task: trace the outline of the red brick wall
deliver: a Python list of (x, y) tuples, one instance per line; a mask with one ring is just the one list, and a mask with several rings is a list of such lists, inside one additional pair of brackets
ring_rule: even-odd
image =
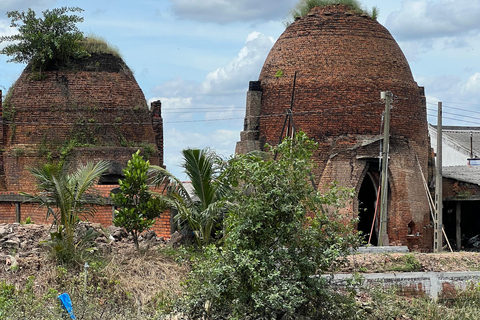
[(153, 117), (148, 107), (143, 93), (131, 73), (127, 72), (89, 71), (52, 71), (44, 72), (45, 79), (32, 81), (32, 73), (26, 70), (21, 75), (12, 88), (12, 93), (3, 104), (3, 142), (1, 155), (4, 169), (4, 186), (0, 185), (5, 190), (20, 191), (31, 191), (30, 174), (25, 169), (46, 162), (47, 155), (58, 159), (61, 150), (68, 141), (74, 140), (91, 148), (76, 148), (75, 157), (69, 156), (74, 161), (100, 159), (111, 160), (125, 164), (129, 157), (139, 146), (150, 145), (154, 152), (150, 159), (151, 164), (163, 165), (163, 132), (160, 103), (156, 109), (154, 129)]
[[(154, 150), (149, 159), (151, 164), (163, 166), (163, 124), (160, 100), (152, 104), (152, 113), (149, 109), (142, 91), (131, 73), (121, 60), (107, 55), (93, 55), (89, 61), (80, 61), (76, 71), (43, 71), (43, 80), (33, 80), (33, 75), (27, 67), (13, 86), (12, 93), (2, 106), (0, 98), (0, 113), (2, 122), (0, 124), (0, 190), (5, 191), (2, 196), (9, 195), (13, 196), (13, 200), (0, 196), (0, 222), (14, 222), (16, 218), (15, 203), (20, 203), (22, 221), (29, 217), (36, 223), (51, 223), (51, 219), (46, 220), (46, 211), (35, 204), (23, 203), (19, 200), (19, 192), (35, 193), (36, 189), (33, 177), (27, 169), (46, 163), (48, 156), (58, 160), (61, 151), (68, 141), (74, 140), (86, 146), (73, 148), (67, 158), (73, 168), (81, 163), (109, 160), (124, 166), (138, 148), (147, 145)], [(98, 206), (96, 215), (88, 220), (108, 226), (112, 224), (112, 205)], [(159, 236), (170, 237), (170, 215), (167, 211), (155, 225), (154, 229)], [(115, 185), (103, 185), (98, 187), (107, 198)], [(148, 149), (139, 148), (144, 152)]]
[[(11, 223), (16, 222), (16, 210), (15, 203), (20, 204), (21, 222), (25, 221), (29, 217), (34, 223), (43, 224), (51, 224), (53, 220), (51, 216), (48, 220), (46, 217), (47, 210), (35, 203), (22, 202), (19, 198), (19, 194), (12, 192), (4, 192), (0, 194), (0, 223)], [(109, 195), (112, 189), (118, 187), (118, 185), (99, 185), (95, 187), (105, 199), (105, 205), (96, 205), (96, 213), (92, 216), (82, 217), (82, 220), (87, 220), (94, 223), (99, 223), (106, 227), (112, 225), (112, 218), (113, 208), (111, 204), (108, 204), (109, 200)], [(162, 212), (152, 228), (158, 236), (159, 236), (169, 239), (171, 235), (170, 215), (170, 211), (166, 210), (165, 212)], [(18, 197), (13, 201), (1, 196), (12, 197)]]

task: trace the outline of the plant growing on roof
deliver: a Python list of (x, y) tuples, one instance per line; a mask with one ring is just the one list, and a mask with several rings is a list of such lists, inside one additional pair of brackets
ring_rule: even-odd
[(368, 14), (372, 19), (376, 20), (378, 16), (378, 8), (374, 6), (370, 12), (366, 9), (361, 7), (359, 0), (300, 0), (295, 7), (291, 10), (290, 17), (285, 21), (285, 25), (288, 26), (297, 18), (306, 16), (314, 7), (323, 7), (336, 4), (340, 4), (349, 6), (354, 12)]
[(8, 62), (27, 63), (31, 64), (33, 70), (37, 70), (41, 73), (51, 62), (58, 61), (65, 61), (72, 58), (88, 55), (80, 42), (83, 38), (83, 33), (77, 28), (76, 24), (83, 21), (83, 18), (76, 15), (68, 15), (67, 12), (82, 12), (83, 10), (77, 7), (62, 7), (43, 11), (43, 18), (37, 17), (35, 12), (29, 8), (27, 12), (11, 11), (7, 12), (7, 17), (11, 19), (11, 27), (16, 27), (19, 33), (9, 36), (0, 36), (0, 43), (7, 42), (12, 42), (1, 49), (0, 53), (12, 57)]

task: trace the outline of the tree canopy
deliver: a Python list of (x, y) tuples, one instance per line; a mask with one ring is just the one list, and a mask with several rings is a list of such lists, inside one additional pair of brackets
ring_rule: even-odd
[(16, 27), (19, 33), (9, 36), (4, 36), (0, 37), (0, 43), (7, 42), (11, 42), (3, 48), (0, 53), (12, 57), (8, 62), (26, 63), (31, 65), (33, 70), (43, 71), (50, 63), (58, 61), (65, 61), (69, 59), (79, 57), (87, 54), (81, 43), (84, 34), (76, 27), (77, 23), (83, 22), (83, 18), (74, 14), (69, 15), (68, 12), (82, 12), (83, 10), (77, 7), (62, 7), (43, 11), (43, 17), (37, 17), (35, 11), (29, 8), (27, 12), (11, 11), (7, 12), (7, 16), (11, 19), (11, 27)]
[(182, 166), (190, 181), (192, 186), (191, 194), (181, 182), (164, 168), (157, 166), (151, 166), (151, 171), (155, 177), (153, 182), (158, 186), (164, 186), (167, 191), (166, 196), (158, 195), (169, 203), (170, 207), (174, 208), (177, 212), (175, 219), (179, 224), (181, 228), (186, 229), (194, 234), (199, 245), (208, 245), (221, 227), (221, 222), (223, 218), (224, 208), (221, 200), (227, 191), (224, 185), (219, 182), (218, 178), (221, 171), (217, 164), (222, 163), (220, 157), (210, 150), (206, 149), (186, 149), (182, 151), (183, 159)]

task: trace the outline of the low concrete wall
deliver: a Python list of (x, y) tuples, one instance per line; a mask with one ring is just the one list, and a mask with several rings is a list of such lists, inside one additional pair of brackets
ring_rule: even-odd
[[(439, 298), (449, 298), (455, 296), (458, 290), (462, 290), (466, 288), (469, 282), (480, 282), (480, 272), (412, 272), (408, 273), (380, 273), (362, 274), (364, 280), (363, 287), (368, 288), (377, 285), (381, 285), (386, 288), (394, 286), (398, 288), (400, 294), (408, 296), (428, 296), (435, 300)], [(339, 284), (346, 282), (345, 280), (352, 278), (352, 274), (336, 274), (333, 281)]]

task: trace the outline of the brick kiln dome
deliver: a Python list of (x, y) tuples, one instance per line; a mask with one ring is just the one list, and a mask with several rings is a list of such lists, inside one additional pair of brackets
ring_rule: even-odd
[[(306, 16), (292, 23), (278, 39), (268, 55), (259, 78), (263, 92), (261, 115), (283, 114), (290, 106), (295, 114), (295, 124), (301, 129), (318, 138), (348, 134), (365, 134), (370, 135), (379, 133), (381, 115), (384, 107), (380, 100), (380, 91), (390, 90), (396, 97), (395, 109), (392, 113), (392, 134), (422, 140), (427, 133), (426, 109), (422, 102), (422, 94), (413, 78), (407, 61), (398, 45), (386, 28), (368, 16), (354, 13), (345, 5), (316, 7)], [(282, 123), (281, 119), (275, 118), (260, 120), (260, 141), (265, 142), (277, 142), (280, 135), (281, 124), (272, 132), (270, 123)], [(292, 99), (293, 86), (295, 71), (297, 74), (293, 104)], [(304, 121), (308, 121), (308, 126), (302, 125)], [(263, 129), (269, 127), (268, 134)], [(277, 73), (284, 75), (279, 77)]]
[[(391, 243), (427, 248), (431, 245), (427, 226), (430, 219), (422, 178), (428, 171), (430, 145), (427, 126), (426, 105), (423, 88), (419, 87), (414, 80), (406, 58), (388, 30), (367, 15), (355, 12), (345, 5), (331, 5), (324, 7), (315, 7), (305, 17), (297, 19), (286, 29), (273, 46), (261, 71), (258, 81), (252, 81), (248, 92), (244, 130), (240, 133), (241, 139), (237, 144), (236, 153), (242, 153), (263, 148), (265, 143), (276, 145), (293, 123), (295, 130), (301, 130), (318, 143), (319, 147), (314, 157), (317, 167), (315, 174), (317, 184), (320, 188), (334, 181), (356, 190), (359, 196), (351, 208), (354, 216), (360, 215), (359, 230), (370, 233), (379, 179), (379, 163), (380, 145), (383, 138), (382, 125), (382, 114), (386, 107), (380, 98), (380, 91), (391, 91), (394, 96), (390, 125), (389, 208), (388, 231)], [(290, 123), (286, 117), (287, 109), (291, 109)]]
[(150, 112), (145, 98), (132, 73), (120, 57), (109, 54), (92, 54), (89, 58), (75, 61), (66, 66), (52, 66), (40, 74), (31, 71), (29, 65), (24, 71), (8, 93), (3, 105), (2, 126), (3, 143), (0, 155), (1, 163), (0, 171), (4, 179), (2, 189), (31, 191), (33, 181), (26, 169), (68, 154), (68, 160), (74, 163), (87, 161), (110, 160), (112, 164), (110, 171), (111, 180), (104, 183), (114, 183), (116, 178), (122, 173), (121, 169), (140, 146), (152, 164), (163, 165), (163, 134), (159, 103), (154, 103)]

